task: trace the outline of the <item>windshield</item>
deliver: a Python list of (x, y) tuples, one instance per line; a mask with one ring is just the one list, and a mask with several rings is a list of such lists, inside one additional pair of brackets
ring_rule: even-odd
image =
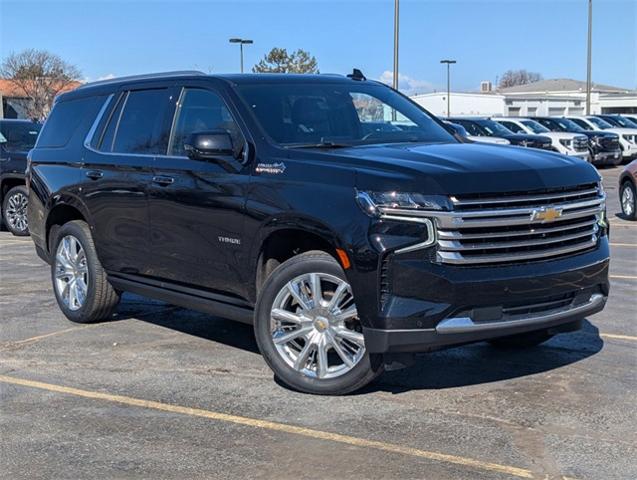
[(6, 151), (15, 152), (31, 150), (35, 144), (39, 132), (41, 128), (41, 124), (30, 122), (11, 122), (5, 121), (0, 123), (0, 141)]
[(588, 117), (588, 120), (597, 127), (601, 129), (605, 129), (614, 128), (611, 124), (600, 118), (594, 117)]
[(530, 129), (533, 133), (537, 134), (550, 132), (550, 130), (539, 123), (535, 121), (531, 120), (522, 120), (521, 123)]
[(613, 124), (618, 127), (629, 128), (637, 128), (637, 124), (636, 124), (628, 119), (620, 116), (615, 116), (611, 117), (603, 117), (605, 121), (606, 121)]
[(499, 123), (492, 120), (486, 119), (484, 120), (476, 120), (476, 123), (482, 127), (486, 132), (490, 136), (508, 136), (514, 133)]
[(331, 146), (343, 146), (400, 142), (453, 143), (458, 141), (424, 111), (402, 96), (385, 86), (360, 82), (342, 83), (308, 83), (238, 85), (237, 89), (263, 129), (274, 142), (286, 147)]
[(583, 132), (586, 130), (576, 123), (569, 119), (563, 118), (552, 118), (553, 124), (556, 128), (555, 129), (559, 131), (568, 132)]

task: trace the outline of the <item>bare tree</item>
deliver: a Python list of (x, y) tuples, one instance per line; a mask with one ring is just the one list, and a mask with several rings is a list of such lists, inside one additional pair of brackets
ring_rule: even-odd
[(501, 78), (499, 84), (499, 88), (506, 88), (519, 85), (523, 85), (536, 82), (542, 80), (543, 78), (541, 74), (534, 72), (530, 72), (521, 68), (520, 70), (509, 70), (504, 73)]
[(36, 119), (44, 119), (48, 113), (57, 94), (78, 80), (81, 74), (77, 67), (66, 62), (57, 55), (44, 50), (29, 49), (18, 53), (11, 53), (2, 63), (0, 67), (0, 75), (9, 80), (31, 100), (27, 107), (27, 112), (30, 117)]
[(260, 61), (252, 69), (254, 73), (318, 73), (318, 66), (316, 58), (300, 48), (289, 55), (285, 48), (274, 48)]

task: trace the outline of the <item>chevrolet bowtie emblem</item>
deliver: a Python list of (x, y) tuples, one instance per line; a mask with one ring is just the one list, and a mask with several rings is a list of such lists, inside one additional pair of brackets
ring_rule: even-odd
[(550, 207), (548, 208), (544, 207), (533, 211), (531, 215), (531, 221), (551, 222), (562, 216), (562, 209), (559, 209)]

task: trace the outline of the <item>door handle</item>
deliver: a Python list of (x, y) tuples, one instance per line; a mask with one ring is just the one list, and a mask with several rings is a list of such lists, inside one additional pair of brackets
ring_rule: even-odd
[(175, 181), (173, 177), (163, 176), (154, 176), (152, 180), (152, 182), (161, 186), (166, 186), (171, 185)]
[(86, 176), (89, 178), (93, 180), (97, 180), (103, 177), (103, 172), (96, 170), (91, 170), (86, 172)]

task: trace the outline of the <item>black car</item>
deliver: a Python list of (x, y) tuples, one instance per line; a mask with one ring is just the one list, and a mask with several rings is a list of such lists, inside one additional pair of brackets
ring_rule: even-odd
[(637, 122), (630, 119), (621, 115), (615, 114), (600, 114), (594, 116), (604, 120), (608, 123), (615, 127), (620, 128), (630, 128), (634, 129), (637, 128)]
[(0, 204), (2, 212), (2, 221), (10, 232), (18, 236), (25, 236), (29, 234), (27, 216), (27, 193), (25, 185), (25, 172), (27, 164), (27, 153), (34, 146), (42, 124), (28, 120), (6, 119), (0, 119)]
[(586, 130), (571, 120), (563, 117), (528, 117), (537, 121), (547, 128), (552, 131), (579, 133), (587, 136), (589, 141), (589, 147), (592, 163), (602, 165), (617, 165), (621, 163), (622, 157), (618, 135), (610, 132), (606, 132), (599, 130)]
[(475, 118), (462, 117), (458, 118), (450, 118), (449, 121), (463, 126), (468, 133), (473, 136), (482, 136), (503, 138), (509, 141), (511, 145), (549, 150), (553, 150), (551, 138), (545, 136), (514, 133), (499, 123), (489, 118)]
[(259, 349), (279, 380), (297, 389), (318, 394), (341, 394), (361, 388), (383, 371), (410, 364), (415, 353), (483, 340), (518, 348), (540, 344), (556, 333), (579, 328), (582, 319), (603, 309), (608, 293), (609, 247), (605, 217), (605, 197), (597, 171), (589, 164), (546, 151), (460, 142), (449, 133), (441, 122), (405, 96), (356, 72), (348, 77), (329, 75), (212, 75), (177, 73), (119, 79), (83, 86), (59, 97), (31, 155), (28, 171), (30, 229), (39, 256), (50, 264), (53, 289), (61, 310), (73, 322), (93, 322), (110, 318), (125, 290), (253, 325)]

